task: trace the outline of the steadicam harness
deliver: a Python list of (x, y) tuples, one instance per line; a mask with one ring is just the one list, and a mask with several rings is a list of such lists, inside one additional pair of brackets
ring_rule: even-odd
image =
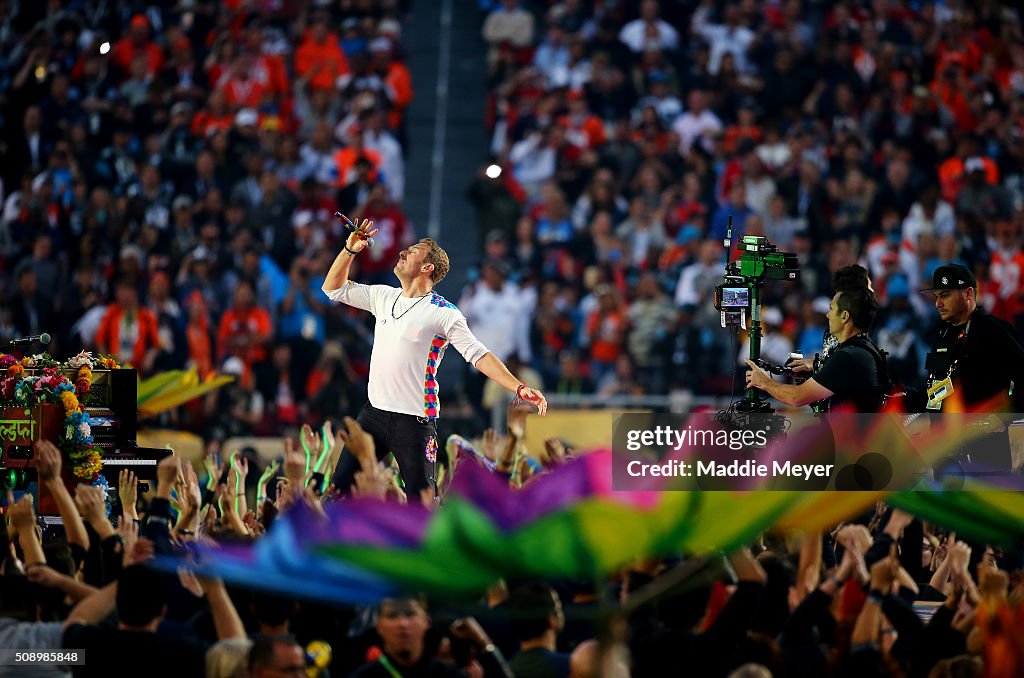
[[(889, 375), (887, 364), (888, 353), (877, 346), (865, 332), (847, 340), (841, 347), (856, 346), (867, 351), (872, 357), (875, 363), (878, 383), (882, 393), (878, 403), (879, 409), (884, 404), (893, 387), (893, 383)], [(831, 408), (832, 397), (811, 404), (811, 408), (817, 414), (828, 412)], [(835, 349), (829, 352), (834, 353)]]

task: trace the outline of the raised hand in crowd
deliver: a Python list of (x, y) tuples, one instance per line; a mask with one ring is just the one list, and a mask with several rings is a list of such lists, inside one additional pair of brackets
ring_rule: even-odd
[(34, 444), (36, 455), (36, 467), (39, 480), (48, 485), (60, 479), (62, 467), (62, 456), (60, 451), (51, 441), (41, 440)]
[(12, 543), (20, 543), (24, 557), (24, 565), (26, 569), (36, 564), (45, 564), (46, 560), (42, 547), (37, 529), (32, 495), (26, 493), (15, 503), (12, 492), (8, 491), (7, 496), (7, 504), (8, 538)]
[(261, 519), (264, 509), (264, 505), (268, 500), (266, 486), (276, 475), (280, 467), (280, 461), (276, 459), (266, 466), (257, 483), (257, 498), (256, 513), (257, 519)]
[(134, 520), (126, 519), (120, 521), (116, 529), (117, 533), (120, 537), (122, 544), (123, 551), (122, 568), (127, 567), (130, 563), (130, 558), (139, 539), (139, 524)]
[(54, 499), (63, 522), (68, 544), (78, 544), (85, 552), (89, 549), (90, 543), (89, 537), (74, 500), (64, 483), (61, 472), (63, 459), (61, 451), (51, 441), (39, 440), (34, 445), (38, 473), (40, 478)]
[(294, 443), (290, 438), (285, 438), (285, 473), (287, 481), (286, 489), (290, 492), (300, 492), (305, 486), (307, 479), (306, 457), (302, 451), (295, 448)]
[(377, 458), (375, 444), (372, 436), (352, 417), (344, 417), (344, 428), (340, 429), (338, 434), (343, 442), (357, 459), (363, 471), (374, 471), (377, 466)]
[(231, 471), (229, 474), (228, 484), (233, 486), (236, 496), (235, 512), (240, 516), (244, 515), (248, 510), (246, 492), (246, 480), (248, 472), (248, 459), (236, 451), (230, 458), (230, 463)]
[(81, 484), (76, 487), (75, 502), (82, 517), (96, 532), (100, 539), (104, 540), (114, 535), (115, 531), (106, 514), (106, 506), (104, 500), (104, 491), (98, 487)]
[(122, 469), (119, 474), (118, 485), (118, 496), (124, 519), (131, 521), (138, 520), (137, 504), (138, 498), (138, 480), (134, 472), (128, 469)]
[(204, 590), (199, 580), (196, 576), (194, 572), (184, 567), (178, 567), (177, 572), (178, 580), (183, 589), (187, 591), (197, 598), (202, 598), (204, 595)]
[(546, 454), (544, 466), (549, 469), (552, 469), (563, 465), (574, 457), (570, 448), (567, 448), (561, 439), (553, 437), (548, 437), (544, 442)]
[(222, 523), (228, 528), (241, 535), (249, 535), (248, 530), (244, 524), (236, 509), (237, 503), (237, 491), (234, 483), (228, 482), (223, 487), (219, 502)]
[(888, 522), (884, 530), (884, 532), (892, 537), (894, 541), (898, 541), (902, 537), (903, 531), (914, 519), (913, 516), (899, 509), (893, 509)]
[(132, 546), (131, 550), (126, 549), (125, 553), (124, 566), (125, 569), (134, 565), (145, 563), (153, 558), (155, 553), (154, 543), (150, 539), (143, 537), (139, 537)]
[(79, 581), (75, 578), (59, 572), (44, 564), (36, 564), (27, 570), (26, 575), (29, 581), (35, 584), (49, 588), (58, 589), (74, 602), (78, 602), (99, 589)]
[(265, 531), (263, 524), (259, 521), (254, 511), (250, 510), (243, 517), (242, 521), (250, 534), (254, 536), (258, 536), (264, 533)]
[(380, 465), (371, 465), (371, 466), (355, 473), (355, 482), (352, 493), (354, 497), (378, 499), (382, 501), (386, 499), (391, 482), (390, 475)]
[(316, 466), (319, 461), (324, 450), (324, 446), (325, 442), (318, 431), (314, 431), (308, 423), (302, 426), (300, 430), (300, 439), (306, 458), (306, 473), (311, 473), (316, 471)]
[(197, 476), (191, 463), (184, 460), (182, 464), (183, 470), (176, 486), (176, 493), (178, 497), (179, 513), (175, 528), (175, 532), (178, 537), (187, 536), (192, 536), (199, 530), (202, 504), (202, 494)]
[(486, 428), (483, 434), (479, 446), (480, 451), (486, 458), (496, 462), (499, 457), (502, 448), (499, 447), (500, 439), (496, 431), (492, 428)]
[(170, 500), (172, 490), (177, 482), (180, 474), (180, 458), (173, 454), (171, 454), (160, 461), (157, 467), (157, 488), (156, 497)]

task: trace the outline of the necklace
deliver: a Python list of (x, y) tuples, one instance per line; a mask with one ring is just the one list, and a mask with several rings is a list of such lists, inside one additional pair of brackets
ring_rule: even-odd
[(429, 292), (422, 296), (414, 303), (397, 316), (395, 316), (395, 310), (398, 298), (402, 298), (400, 294), (394, 301), (392, 306), (391, 313), (393, 320), (398, 320), (414, 308), (421, 301), (428, 296), (430, 296), (431, 292)]

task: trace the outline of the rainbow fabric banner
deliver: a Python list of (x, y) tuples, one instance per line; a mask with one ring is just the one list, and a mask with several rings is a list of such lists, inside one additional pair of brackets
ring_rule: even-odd
[(615, 492), (611, 486), (611, 451), (601, 451), (586, 455), (536, 479), (519, 492), (509, 489), (503, 479), (474, 463), (460, 466), (445, 506), (435, 513), (417, 504), (400, 505), (359, 498), (328, 505), (326, 522), (300, 506), (280, 516), (269, 533), (250, 546), (199, 547), (198, 571), (239, 585), (342, 603), (367, 603), (397, 591), (421, 592), (453, 598), (474, 598), (498, 579), (532, 577), (586, 579), (606, 576), (637, 558), (685, 553), (698, 555), (733, 550), (773, 527), (785, 530), (821, 530), (864, 511), (881, 497), (925, 520), (957, 531), (958, 535), (1010, 547), (1024, 546), (1024, 494), (975, 488), (959, 492), (907, 491), (884, 497), (884, 493), (771, 491), (735, 492)]

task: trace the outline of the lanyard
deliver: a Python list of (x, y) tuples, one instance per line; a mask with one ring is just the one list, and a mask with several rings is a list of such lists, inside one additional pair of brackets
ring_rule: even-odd
[(965, 341), (968, 335), (970, 329), (971, 323), (973, 319), (969, 319), (962, 333), (957, 337), (957, 341)]
[(950, 365), (947, 377), (952, 377), (952, 376), (959, 361), (963, 356), (963, 350), (971, 325), (972, 319), (969, 319), (962, 333), (956, 338), (957, 344), (957, 350), (956, 357)]
[(378, 661), (383, 668), (389, 673), (392, 678), (403, 678), (401, 673), (394, 667), (386, 656), (383, 654), (379, 657)]

